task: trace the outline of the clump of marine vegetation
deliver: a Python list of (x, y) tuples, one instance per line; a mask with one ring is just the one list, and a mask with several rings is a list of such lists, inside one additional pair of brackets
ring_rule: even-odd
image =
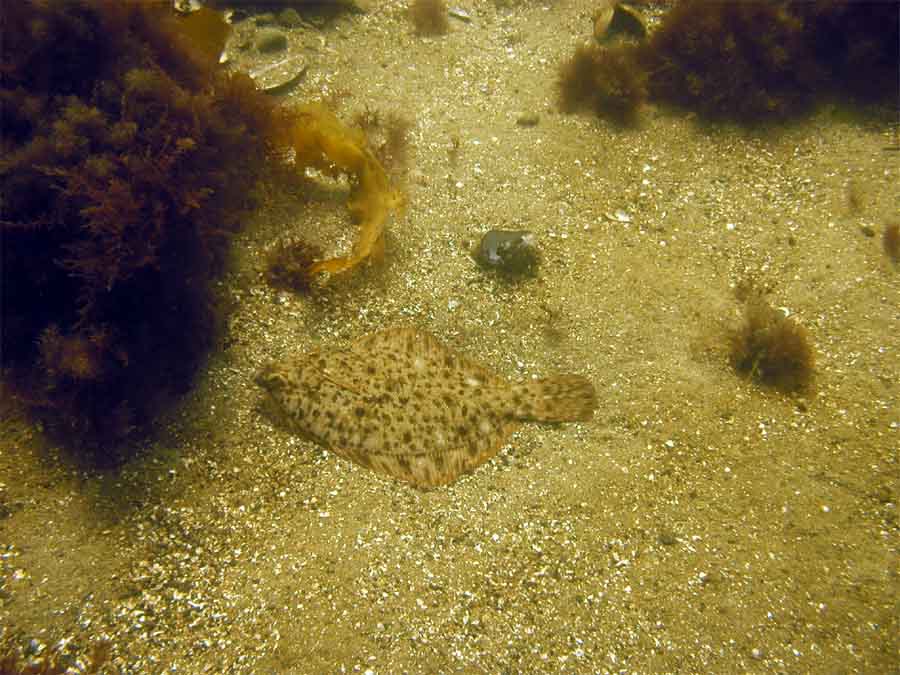
[(409, 7), (409, 17), (415, 29), (417, 34), (424, 36), (434, 36), (446, 34), (449, 29), (448, 9), (445, 0), (412, 0)]
[(322, 252), (320, 248), (300, 237), (286, 236), (273, 243), (266, 251), (265, 269), (264, 273), (267, 282), (275, 288), (302, 294), (308, 293), (312, 290), (315, 283), (315, 276), (312, 272), (313, 266), (316, 260), (322, 257)]
[(168, 4), (147, 0), (123, 3), (88, 0), (52, 3), (27, 0), (6, 6), (0, 28), (0, 105), (3, 111), (0, 133), (0, 235), (2, 239), (2, 396), (14, 398), (48, 423), (52, 431), (103, 461), (117, 461), (123, 440), (142, 430), (186, 390), (215, 340), (225, 310), (214, 291), (233, 236), (251, 209), (259, 178), (292, 150), (297, 173), (311, 166), (331, 175), (348, 174), (353, 184), (349, 206), (360, 225), (360, 238), (349, 257), (308, 262), (307, 275), (351, 270), (382, 244), (384, 221), (401, 200), (362, 135), (340, 123), (324, 106), (309, 105), (293, 110), (277, 108), (246, 75), (220, 70), (217, 61), (229, 29), (219, 13), (205, 9), (180, 18)]
[(772, 307), (766, 296), (766, 292), (752, 283), (747, 282), (737, 285), (736, 297), (743, 305), (741, 323), (728, 333), (731, 363), (736, 371), (758, 382), (786, 393), (803, 393), (812, 388), (815, 362), (814, 348), (807, 329), (793, 316), (788, 316), (782, 310)]
[(677, 105), (696, 112), (709, 119), (732, 119), (746, 124), (802, 114), (824, 98), (849, 98), (862, 102), (895, 102), (900, 94), (897, 76), (900, 60), (896, 6), (892, 3), (863, 0), (760, 0), (753, 2), (723, 2), (708, 0), (679, 0), (645, 41), (582, 45), (560, 66), (558, 82), (561, 108), (565, 111), (588, 110), (626, 125), (636, 122), (641, 105), (648, 101)]
[(125, 437), (156, 414), (174, 394), (185, 390), (213, 339), (218, 319), (211, 284), (221, 266), (228, 242), (248, 207), (258, 173), (271, 153), (277, 117), (273, 108), (246, 76), (221, 74), (216, 63), (223, 38), (202, 26), (197, 40), (188, 29), (209, 16), (182, 21), (161, 3), (113, 3), (83, 0), (63, 3), (16, 2), (5, 7), (2, 25), (2, 159), (0, 163), (0, 196), (2, 200), (2, 342), (4, 387), (38, 413), (45, 413), (64, 435), (102, 442)]
[[(389, 197), (397, 208), (402, 207), (402, 196), (409, 162), (410, 148), (409, 136), (413, 121), (400, 113), (392, 111), (386, 113), (367, 107), (354, 115), (351, 126), (341, 128), (345, 138), (352, 139), (358, 148), (366, 148), (367, 158), (366, 163), (378, 177), (379, 186), (370, 197), (363, 196), (363, 204), (357, 208), (351, 199), (351, 211), (357, 219), (364, 221), (382, 197)], [(268, 283), (275, 288), (302, 294), (310, 293), (317, 287), (317, 273), (336, 262), (323, 260), (323, 250), (302, 237), (287, 235), (268, 246), (264, 263), (264, 275)], [(365, 255), (377, 259), (383, 255), (383, 243), (375, 242)], [(388, 181), (399, 189), (388, 188)], [(366, 227), (373, 232), (370, 222)], [(364, 242), (362, 237), (358, 246)]]
[(410, 162), (410, 133), (414, 123), (412, 119), (396, 111), (383, 112), (367, 107), (353, 116), (353, 124), (365, 134), (367, 145), (372, 148), (377, 159), (394, 181), (403, 181)]

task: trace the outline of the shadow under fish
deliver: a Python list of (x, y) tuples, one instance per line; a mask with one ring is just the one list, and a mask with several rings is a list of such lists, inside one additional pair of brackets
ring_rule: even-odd
[(280, 424), (311, 439), (340, 456), (376, 472), (425, 488), (448, 484), (487, 461), (498, 452), (512, 432), (523, 422), (569, 422), (590, 420), (597, 405), (595, 389), (586, 378), (576, 375), (562, 375), (515, 384), (449, 349), (428, 334), (404, 326), (364, 336), (344, 349), (315, 351), (266, 366), (255, 379), (268, 393), (269, 410)]

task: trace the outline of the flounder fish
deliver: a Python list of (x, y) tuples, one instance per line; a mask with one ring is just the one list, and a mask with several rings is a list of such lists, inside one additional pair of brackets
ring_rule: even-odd
[(432, 335), (402, 326), (365, 336), (343, 349), (315, 351), (264, 367), (255, 380), (269, 393), (271, 411), (278, 422), (311, 439), (340, 456), (376, 472), (424, 488), (448, 484), (492, 458), (522, 421), (558, 422), (590, 420), (597, 405), (595, 389), (586, 378), (576, 375), (562, 375), (514, 384), (440, 344)]

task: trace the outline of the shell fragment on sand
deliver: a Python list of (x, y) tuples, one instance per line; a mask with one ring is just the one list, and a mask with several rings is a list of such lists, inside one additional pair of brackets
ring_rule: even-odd
[(308, 66), (302, 57), (287, 57), (276, 62), (262, 66), (253, 70), (248, 73), (260, 89), (269, 94), (276, 95), (285, 93), (298, 84), (307, 71)]

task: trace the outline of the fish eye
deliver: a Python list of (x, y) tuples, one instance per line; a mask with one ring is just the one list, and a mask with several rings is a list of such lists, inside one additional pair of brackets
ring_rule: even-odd
[(283, 388), (287, 383), (285, 377), (276, 369), (274, 365), (270, 364), (261, 369), (254, 378), (254, 382), (269, 392), (274, 393)]

